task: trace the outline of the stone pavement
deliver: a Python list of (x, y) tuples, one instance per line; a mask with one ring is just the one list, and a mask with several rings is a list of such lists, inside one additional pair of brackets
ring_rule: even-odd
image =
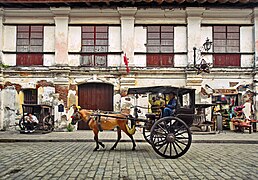
[[(91, 130), (85, 131), (78, 130), (73, 132), (53, 132), (45, 134), (40, 133), (22, 134), (17, 130), (11, 130), (7, 131), (0, 131), (0, 142), (94, 142), (93, 136), (93, 132)], [(217, 132), (212, 134), (193, 132), (193, 143), (232, 143), (253, 144), (258, 144), (258, 132), (249, 134), (248, 132), (242, 133), (238, 133), (231, 131), (224, 131), (219, 133)], [(116, 132), (112, 131), (104, 131), (99, 133), (99, 139), (105, 142), (113, 142), (116, 140), (117, 136)], [(134, 136), (135, 142), (146, 142), (140, 130), (138, 130)], [(130, 141), (129, 137), (124, 133), (122, 133), (122, 137), (121, 142), (126, 142)]]
[(90, 180), (184, 180), (198, 180), (202, 179), (217, 180), (258, 180), (258, 152), (257, 154), (258, 144), (214, 143), (193, 143), (187, 153), (178, 159), (166, 159), (158, 155), (147, 142), (138, 143), (135, 151), (131, 151), (132, 145), (130, 142), (125, 142), (119, 143), (116, 150), (110, 151), (113, 143), (109, 142), (105, 143), (106, 147), (94, 152), (95, 143), (91, 142), (16, 142), (14, 143), (0, 143), (0, 180)]
[(173, 180), (179, 179), (183, 180), (216, 179), (243, 180), (241, 179), (258, 180), (258, 133), (238, 133), (227, 131), (214, 134), (201, 134), (193, 133), (193, 142), (188, 152), (178, 159), (166, 159), (158, 155), (148, 143), (146, 143), (140, 131), (135, 134), (136, 144), (136, 151), (131, 151), (132, 145), (129, 139), (123, 132), (122, 137), (122, 143), (119, 143), (116, 150), (110, 151), (111, 148), (116, 138), (116, 132), (112, 131), (105, 131), (100, 133), (101, 140), (105, 141), (106, 147), (94, 152), (95, 145), (92, 131), (56, 132), (45, 134), (36, 133), (32, 134), (20, 134), (19, 131), (0, 131), (0, 171), (0, 180), (25, 180), (47, 179), (74, 180), (80, 179), (113, 180)]

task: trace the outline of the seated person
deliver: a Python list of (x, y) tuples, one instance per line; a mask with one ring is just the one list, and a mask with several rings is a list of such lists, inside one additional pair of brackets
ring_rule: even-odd
[(156, 96), (152, 97), (152, 101), (150, 103), (151, 105), (151, 109), (152, 113), (158, 114), (159, 112), (160, 107), (159, 102), (158, 102), (156, 97), (154, 97)]
[(28, 115), (28, 116), (25, 117), (26, 122), (27, 120), (28, 126), (29, 131), (30, 130), (35, 129), (33, 127), (37, 125), (39, 122), (36, 116), (31, 114), (30, 112)]
[(165, 105), (165, 108), (164, 108), (162, 117), (173, 116), (175, 112), (176, 104), (177, 106), (177, 101), (175, 97), (175, 93), (171, 93), (170, 95), (169, 93), (169, 99), (170, 99), (167, 105)]

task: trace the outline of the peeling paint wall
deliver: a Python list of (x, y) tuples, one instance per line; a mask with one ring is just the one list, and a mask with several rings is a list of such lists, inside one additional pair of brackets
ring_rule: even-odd
[(19, 108), (19, 100), (18, 96), (17, 91), (16, 91), (14, 86), (9, 86), (2, 90), (3, 109), (4, 111), (3, 128), (3, 129), (7, 129), (11, 126), (15, 125), (16, 117), (16, 113), (18, 112)]

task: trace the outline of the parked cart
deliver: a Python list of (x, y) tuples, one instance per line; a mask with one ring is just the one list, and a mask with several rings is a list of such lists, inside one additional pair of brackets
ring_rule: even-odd
[[(52, 114), (52, 106), (40, 104), (23, 104), (22, 107), (23, 109), (23, 113), (21, 118), (19, 121), (20, 132), (23, 133), (29, 133), (37, 131), (44, 132), (49, 132), (53, 131), (54, 127), (54, 117)], [(27, 120), (28, 117), (29, 119), (29, 114), (30, 114), (36, 117), (38, 121), (38, 123), (34, 124), (29, 123)]]

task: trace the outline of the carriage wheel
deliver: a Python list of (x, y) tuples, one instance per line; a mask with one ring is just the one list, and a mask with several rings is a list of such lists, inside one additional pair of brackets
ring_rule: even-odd
[(151, 134), (150, 130), (147, 129), (149, 128), (143, 127), (143, 135), (146, 141), (150, 144), (151, 144), (150, 134)]
[(174, 159), (179, 157), (183, 155), (187, 152), (190, 147), (192, 141), (192, 137), (191, 132), (189, 128), (184, 121), (176, 117), (165, 117), (155, 122), (151, 129), (150, 140), (152, 142), (152, 146), (156, 153), (166, 158), (169, 158)]
[(25, 123), (23, 119), (23, 117), (19, 120), (19, 124), (20, 130), (25, 130)]

